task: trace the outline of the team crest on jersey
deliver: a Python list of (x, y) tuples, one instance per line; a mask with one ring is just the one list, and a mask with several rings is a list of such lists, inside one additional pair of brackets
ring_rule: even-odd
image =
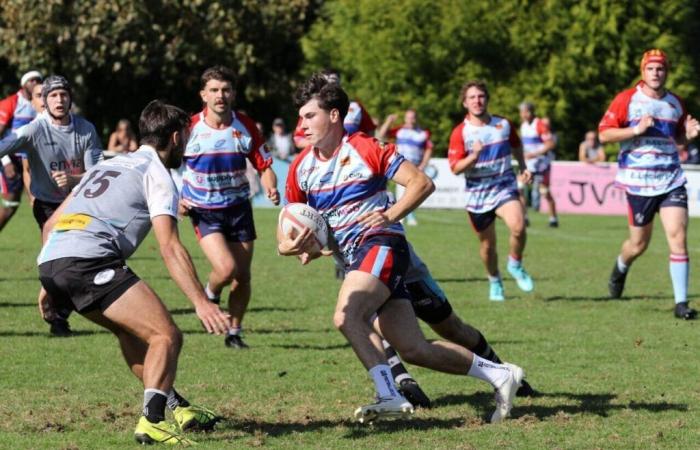
[(499, 130), (503, 128), (503, 124), (501, 123), (499, 123), (495, 125), (494, 128), (495, 128)]
[(242, 133), (238, 130), (233, 129), (232, 134), (233, 138), (240, 139), (242, 137)]
[(350, 164), (351, 159), (349, 155), (344, 157), (340, 160), (340, 161), (339, 165), (342, 167), (347, 165)]

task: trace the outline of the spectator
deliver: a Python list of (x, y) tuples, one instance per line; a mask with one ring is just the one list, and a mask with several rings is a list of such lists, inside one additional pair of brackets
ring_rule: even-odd
[(135, 134), (132, 129), (130, 121), (126, 119), (119, 120), (115, 131), (111, 133), (108, 144), (108, 150), (118, 153), (125, 153), (135, 151), (138, 147), (138, 143)]
[(585, 135), (584, 139), (579, 146), (579, 161), (588, 163), (605, 162), (605, 154), (602, 146), (598, 140), (596, 131), (588, 131)]
[(700, 165), (700, 151), (695, 143), (689, 143), (686, 148), (686, 158), (684, 164)]
[(292, 157), (295, 152), (295, 148), (291, 134), (286, 133), (285, 123), (282, 118), (275, 118), (272, 124), (272, 133), (269, 138), (267, 143), (274, 157), (281, 160), (290, 161), (293, 159)]

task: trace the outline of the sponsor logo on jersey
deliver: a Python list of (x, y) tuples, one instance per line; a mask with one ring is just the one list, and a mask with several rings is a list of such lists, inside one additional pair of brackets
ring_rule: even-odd
[(54, 230), (62, 231), (73, 230), (81, 230), (86, 228), (92, 221), (92, 217), (84, 214), (62, 214), (54, 227)]
[(226, 140), (225, 139), (221, 139), (215, 142), (214, 148), (218, 149), (222, 147), (223, 147), (226, 142)]

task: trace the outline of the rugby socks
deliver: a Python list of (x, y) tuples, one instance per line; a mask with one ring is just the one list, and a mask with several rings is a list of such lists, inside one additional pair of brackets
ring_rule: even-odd
[(209, 301), (218, 304), (220, 303), (220, 294), (214, 294), (210, 287), (208, 282), (205, 287), (205, 293)]
[(167, 406), (170, 410), (174, 410), (178, 407), (187, 407), (191, 404), (185, 399), (173, 388), (168, 394), (167, 399)]
[(238, 335), (239, 337), (242, 333), (244, 328), (240, 327), (230, 327), (227, 333), (229, 335), (235, 336)]
[(144, 393), (143, 414), (150, 423), (157, 423), (163, 421), (165, 418), (165, 409), (167, 401), (167, 394), (161, 390), (153, 389), (145, 389)]
[(393, 378), (396, 384), (400, 384), (402, 380), (408, 379), (412, 379), (411, 375), (408, 372), (404, 365), (403, 365), (396, 352), (390, 345), (386, 340), (382, 339), (382, 342), (385, 352), (391, 371)]
[(495, 352), (490, 346), (483, 335), (479, 332), (479, 340), (475, 347), (468, 349), (480, 357), (490, 361), (498, 364), (502, 364), (502, 361)]
[(467, 375), (480, 379), (489, 383), (497, 389), (499, 388), (507, 381), (510, 374), (510, 370), (507, 366), (489, 361), (473, 353), (473, 361)]
[(677, 304), (687, 302), (687, 293), (689, 274), (689, 258), (687, 254), (670, 254), (669, 262), (670, 274), (672, 282), (675, 302)]
[(511, 254), (509, 254), (507, 263), (509, 268), (510, 267), (515, 268), (520, 268), (522, 264), (521, 262), (521, 258), (515, 256)]
[(374, 382), (378, 398), (393, 398), (399, 396), (395, 388), (391, 375), (391, 368), (386, 364), (380, 364), (369, 369), (369, 373)]
[(626, 274), (630, 266), (625, 264), (622, 258), (622, 255), (619, 255), (616, 262), (618, 271), (619, 271), (624, 274), (625, 272)]

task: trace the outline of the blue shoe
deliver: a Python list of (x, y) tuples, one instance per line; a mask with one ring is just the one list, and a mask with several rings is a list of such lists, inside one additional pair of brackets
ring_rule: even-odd
[(522, 265), (514, 266), (508, 265), (507, 269), (510, 274), (515, 280), (519, 288), (523, 291), (527, 292), (531, 292), (534, 288), (534, 283), (531, 277), (525, 270)]
[(504, 291), (502, 281), (498, 280), (499, 281), (490, 281), (490, 286), (489, 299), (492, 301), (505, 301), (504, 295)]

